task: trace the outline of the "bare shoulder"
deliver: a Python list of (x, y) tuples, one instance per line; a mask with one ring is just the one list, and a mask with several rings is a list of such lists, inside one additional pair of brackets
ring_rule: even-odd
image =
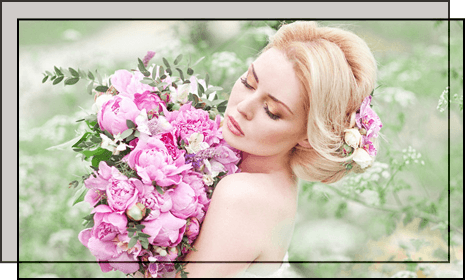
[(292, 208), (294, 206), (295, 193), (291, 190), (292, 186), (286, 186), (284, 182), (281, 182), (274, 177), (267, 174), (247, 173), (237, 173), (224, 177), (218, 184), (213, 195), (213, 200), (226, 200), (230, 203), (235, 203), (244, 206), (252, 211), (260, 210), (260, 208), (266, 209), (268, 213), (279, 212), (283, 214), (282, 210)]

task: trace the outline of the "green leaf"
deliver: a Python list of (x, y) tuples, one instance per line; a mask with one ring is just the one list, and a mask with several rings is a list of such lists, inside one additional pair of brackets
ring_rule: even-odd
[(126, 120), (127, 127), (130, 129), (135, 128), (136, 128), (136, 126), (132, 121), (128, 119), (129, 120)]
[(406, 214), (405, 218), (403, 220), (403, 225), (405, 226), (413, 220), (413, 216), (411, 212), (409, 210)]
[(127, 231), (131, 232), (135, 232), (138, 230), (135, 228), (130, 227), (126, 229), (128, 230)]
[(139, 232), (138, 235), (139, 237), (143, 237), (147, 238), (151, 237), (151, 235), (141, 232)]
[(162, 195), (164, 194), (164, 193), (160, 186), (157, 185), (155, 186), (157, 191)]
[(57, 77), (53, 82), (53, 85), (55, 85), (62, 81), (64, 77), (65, 76), (61, 76)]
[(101, 153), (93, 156), (95, 157), (92, 158), (92, 166), (97, 167), (99, 166), (100, 161), (105, 161), (109, 160), (112, 154), (112, 152), (104, 149), (105, 150)]
[(144, 77), (140, 82), (144, 84), (152, 84), (154, 81), (151, 79), (150, 78)]
[(95, 75), (96, 73), (97, 80), (99, 84), (102, 84), (102, 78), (100, 74), (99, 72), (98, 74), (98, 70), (95, 70)]
[(96, 91), (101, 92), (105, 92), (109, 89), (108, 88), (107, 86), (100, 85), (99, 87), (98, 85), (95, 89)]
[(53, 74), (51, 72), (47, 71), (44, 72), (49, 76), (53, 76)]
[(72, 206), (73, 206), (78, 203), (83, 201), (86, 194), (88, 190), (85, 186), (82, 186), (81, 189), (80, 189), (75, 193)]
[(137, 242), (137, 237), (132, 237), (128, 245), (129, 248), (135, 247), (134, 246)]
[(85, 72), (80, 69), (78, 69), (79, 77), (82, 78), (86, 78), (87, 76)]
[(210, 79), (208, 73), (206, 73), (206, 77), (205, 79), (206, 85), (206, 87), (208, 90), (209, 80)]
[(201, 84), (199, 82), (198, 84), (198, 90), (200, 95), (204, 93), (205, 91), (205, 90)]
[(73, 78), (67, 78), (64, 82), (65, 85), (72, 85), (76, 84), (79, 80), (79, 78), (77, 77)]
[(194, 71), (193, 69), (189, 68), (188, 67), (187, 74), (189, 75), (193, 75)]
[(167, 68), (170, 68), (170, 65), (167, 60), (163, 57), (163, 59), (162, 57), (163, 62)]
[(175, 66), (176, 65), (182, 60), (183, 55), (181, 54), (177, 56), (174, 62)]
[(91, 71), (88, 71), (88, 75), (87, 75), (89, 79), (94, 80), (95, 78)]
[(131, 135), (134, 131), (134, 130), (130, 128), (126, 130), (121, 134), (121, 138), (124, 139)]
[(88, 84), (87, 89), (88, 94), (92, 95), (93, 91), (92, 93), (93, 87), (93, 81), (92, 81)]
[(170, 68), (167, 68), (166, 71), (168, 74), (168, 75), (172, 76), (172, 72)]
[(140, 240), (140, 242), (142, 246), (144, 249), (148, 249), (149, 243), (147, 239), (144, 239)]
[(45, 83), (49, 77), (50, 76), (45, 76), (42, 81), (42, 83)]
[(55, 74), (56, 72), (57, 76), (63, 76), (63, 74), (60, 70), (60, 69), (55, 66), (54, 65)]
[(163, 67), (163, 66), (160, 65), (159, 69), (159, 73), (160, 79), (162, 79), (161, 76), (163, 76), (165, 71)]
[(106, 130), (104, 130), (103, 133), (108, 137), (113, 140), (114, 140), (114, 139), (113, 135)]
[(70, 72), (72, 76), (77, 77), (79, 77), (79, 73), (74, 69), (70, 67), (69, 68), (69, 72)]
[(139, 229), (139, 231), (145, 228), (145, 225), (140, 224), (136, 224), (135, 226), (138, 231)]
[(202, 57), (196, 61), (192, 66), (193, 67), (196, 65), (206, 57)]
[(178, 70), (179, 74), (180, 72), (180, 77), (183, 82), (184, 80), (184, 76), (182, 70), (178, 68), (175, 69)]

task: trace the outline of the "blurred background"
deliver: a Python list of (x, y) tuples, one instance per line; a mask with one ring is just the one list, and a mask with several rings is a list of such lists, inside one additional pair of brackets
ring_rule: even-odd
[[(289, 277), (463, 277), (463, 27), (460, 21), (450, 21), (450, 45), (448, 45), (448, 21), (424, 21), (320, 21), (320, 25), (335, 26), (353, 31), (365, 40), (373, 51), (379, 67), (378, 87), (374, 94), (373, 108), (383, 121), (383, 138), (376, 164), (367, 173), (351, 176), (333, 185), (302, 182), (297, 223), (289, 253), (289, 261), (342, 261), (347, 263), (292, 263)], [(75, 191), (67, 185), (85, 173), (85, 163), (79, 160), (71, 149), (50, 148), (71, 140), (84, 128), (76, 121), (89, 112), (94, 98), (86, 93), (86, 83), (80, 82), (73, 86), (53, 85), (49, 81), (42, 83), (43, 73), (57, 67), (99, 71), (103, 77), (108, 77), (117, 69), (136, 69), (138, 58), (143, 58), (148, 51), (156, 51), (153, 63), (160, 64), (163, 56), (171, 61), (180, 53), (194, 61), (205, 57), (194, 69), (201, 75), (209, 74), (211, 84), (223, 87), (222, 96), (226, 98), (236, 79), (245, 71), (280, 25), (281, 21), (19, 21), (19, 261), (92, 261), (96, 260), (77, 238), (83, 217), (89, 214), (90, 208), (86, 203), (72, 204)], [(19, 277), (126, 277), (120, 272), (102, 273), (96, 263), (38, 263), (19, 265)], [(450, 263), (401, 263), (405, 261), (447, 261), (450, 256)], [(450, 183), (450, 234), (448, 230), (448, 183)], [(364, 261), (391, 261), (399, 263), (353, 263)], [(450, 69), (448, 65), (448, 47), (450, 47)], [(450, 70), (450, 90), (448, 86), (448, 70)], [(451, 103), (446, 102), (449, 91)], [(448, 150), (450, 144), (450, 165)]]

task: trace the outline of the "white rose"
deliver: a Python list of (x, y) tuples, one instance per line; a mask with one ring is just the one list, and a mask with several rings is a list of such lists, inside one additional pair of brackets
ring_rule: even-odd
[(357, 148), (354, 152), (353, 160), (363, 169), (367, 167), (371, 166), (374, 160), (373, 159), (365, 150), (361, 148)]
[(346, 129), (344, 138), (346, 143), (350, 146), (354, 148), (358, 148), (361, 145), (362, 137), (358, 129), (354, 128), (352, 129)]
[(92, 107), (93, 111), (97, 113), (99, 112), (104, 103), (108, 101), (114, 97), (113, 95), (109, 94), (101, 94), (95, 101), (95, 102)]

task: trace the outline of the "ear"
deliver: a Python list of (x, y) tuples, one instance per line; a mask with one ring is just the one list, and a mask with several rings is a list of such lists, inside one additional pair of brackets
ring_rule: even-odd
[(298, 145), (299, 145), (306, 148), (311, 148), (311, 146), (309, 142), (308, 143), (308, 139), (305, 139), (303, 140), (299, 142), (298, 141)]

